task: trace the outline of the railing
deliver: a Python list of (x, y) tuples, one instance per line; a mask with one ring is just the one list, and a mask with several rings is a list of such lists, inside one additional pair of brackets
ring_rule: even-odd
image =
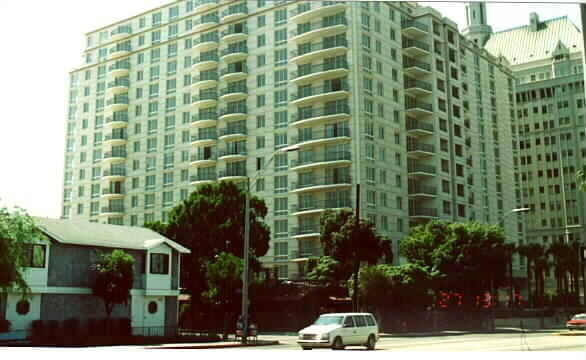
[(220, 129), (220, 136), (236, 135), (243, 134), (247, 135), (247, 128), (244, 126), (240, 126), (236, 127), (230, 127), (222, 129)]
[(120, 34), (131, 34), (132, 32), (132, 27), (129, 25), (122, 25), (124, 26), (119, 26), (115, 29), (111, 31), (111, 36), (117, 35)]
[(293, 79), (309, 75), (316, 73), (340, 69), (348, 69), (348, 65), (347, 61), (337, 61), (333, 63), (325, 63), (313, 65), (305, 66), (299, 66), (297, 71), (293, 71), (291, 74)]
[(216, 15), (205, 15), (207, 16), (203, 16), (198, 20), (194, 22), (193, 22), (192, 26), (195, 27), (203, 24), (214, 23), (219, 23), (220, 18)]
[(130, 86), (130, 82), (128, 78), (120, 78), (108, 83), (108, 88), (119, 87), (119, 86), (128, 87)]
[(131, 51), (131, 46), (128, 44), (119, 44), (115, 46), (111, 48), (110, 48), (109, 52), (110, 54), (123, 51)]
[(336, 128), (338, 129), (323, 131), (313, 131), (310, 133), (304, 133), (302, 131), (300, 136), (294, 136), (290, 139), (292, 144), (298, 144), (304, 142), (316, 140), (329, 139), (341, 137), (350, 137), (350, 128)]
[(221, 89), (221, 96), (236, 93), (242, 93), (246, 94), (248, 93), (246, 84), (245, 86), (241, 86), (229, 87)]
[(319, 225), (315, 224), (317, 225), (312, 225), (300, 227), (296, 227), (292, 228), (291, 233), (293, 236), (298, 235), (305, 235), (317, 233), (320, 233), (320, 230)]
[(236, 29), (231, 29), (225, 30), (221, 32), (221, 37), (223, 37), (235, 34), (241, 34), (246, 35), (248, 34), (248, 30), (247, 28), (243, 28), (238, 31), (234, 30)]
[(219, 42), (219, 35), (218, 37), (217, 34), (214, 36), (206, 36), (200, 35), (200, 38), (193, 41), (193, 42), (192, 46), (195, 47), (195, 46), (203, 43), (214, 42), (216, 43)]
[(114, 176), (126, 176), (127, 172), (126, 173), (126, 169), (106, 169), (108, 170), (103, 170), (102, 175), (103, 177)]
[(119, 189), (115, 190), (106, 188), (104, 189), (102, 189), (102, 194), (105, 195), (123, 195), (125, 194), (125, 190), (123, 189)]
[(108, 69), (109, 71), (120, 70), (129, 70), (130, 68), (130, 62), (128, 61), (120, 61), (122, 62), (117, 62), (109, 66)]
[(348, 104), (342, 104), (344, 105), (329, 106), (317, 108), (311, 108), (299, 109), (298, 113), (294, 115), (291, 122), (293, 123), (304, 120), (312, 118), (324, 116), (328, 116), (340, 114), (350, 114), (350, 108)]
[(205, 93), (197, 95), (192, 97), (192, 103), (199, 101), (212, 100), (218, 100), (218, 96), (217, 92), (212, 92), (208, 93)]
[(244, 177), (247, 176), (246, 173), (246, 169), (232, 169), (230, 170), (226, 169), (228, 170), (223, 170), (219, 172), (219, 174), (218, 178), (232, 177), (236, 177), (236, 176), (240, 177)]
[(351, 160), (351, 152), (347, 151), (341, 151), (339, 152), (327, 152), (319, 155), (311, 156), (303, 159), (293, 160), (291, 162), (291, 167), (303, 166), (303, 165), (319, 163), (324, 162), (338, 161), (347, 160)]
[(432, 71), (431, 70), (431, 65), (427, 63), (408, 57), (403, 57), (403, 67), (405, 68), (416, 67), (424, 70), (428, 72)]
[(215, 112), (205, 112), (207, 113), (194, 114), (192, 117), (192, 122), (205, 121), (213, 120), (217, 120), (218, 118), (218, 114)]
[(347, 39), (339, 39), (335, 38), (334, 41), (325, 41), (318, 43), (312, 43), (299, 45), (297, 50), (292, 50), (289, 57), (294, 57), (304, 55), (313, 52), (332, 48), (339, 47), (348, 47), (348, 43)]
[(405, 29), (413, 27), (418, 29), (424, 32), (429, 32), (429, 26), (420, 22), (413, 20), (403, 20), (401, 23), (402, 29)]
[(421, 172), (424, 173), (436, 174), (436, 169), (434, 166), (421, 164), (409, 164), (408, 167), (408, 172), (411, 173)]
[(217, 160), (217, 154), (214, 153), (205, 155), (206, 154), (200, 153), (195, 153), (197, 154), (192, 154), (190, 160), (192, 161), (190, 162), (199, 161), (203, 161), (208, 160), (213, 161)]
[(190, 182), (203, 181), (213, 181), (217, 180), (217, 174), (213, 173), (209, 174), (202, 174), (192, 175), (190, 178)]
[(432, 104), (420, 101), (410, 98), (411, 99), (407, 99), (405, 105), (407, 110), (414, 109), (422, 109), (431, 112), (433, 112), (433, 108)]
[(124, 206), (108, 206), (106, 207), (102, 207), (101, 209), (101, 213), (123, 213), (124, 211)]
[(319, 23), (312, 24), (309, 26), (298, 26), (298, 29), (294, 30), (290, 32), (290, 36), (293, 37), (307, 33), (312, 31), (326, 28), (341, 25), (347, 25), (347, 21), (345, 17), (334, 18), (334, 21), (326, 23), (321, 22)]
[(234, 73), (248, 73), (247, 66), (243, 66), (240, 68), (225, 68), (221, 70), (221, 76)]
[(195, 76), (192, 79), (192, 83), (195, 83), (203, 81), (218, 81), (219, 79), (217, 71), (212, 73), (207, 73), (203, 75)]
[(415, 40), (411, 39), (403, 39), (402, 46), (404, 48), (409, 48), (414, 47), (425, 51), (428, 52), (430, 51), (430, 46), (427, 44), (420, 41)]
[(350, 199), (343, 199), (341, 200), (314, 200), (292, 205), (291, 208), (291, 212), (298, 212), (323, 209), (348, 208), (352, 208), (352, 203)]
[(408, 189), (409, 194), (425, 194), (436, 195), (437, 193), (437, 188), (432, 186), (428, 186), (417, 184), (409, 184)]
[(311, 10), (320, 9), (325, 7), (334, 5), (343, 4), (343, 3), (336, 1), (313, 1), (309, 3), (305, 3), (304, 5), (298, 5), (298, 7), (290, 12), (290, 17), (293, 17), (300, 14), (307, 12)]
[(404, 88), (407, 89), (419, 88), (431, 92), (432, 90), (432, 86), (430, 83), (423, 81), (414, 79), (406, 78), (404, 82)]
[(245, 156), (247, 155), (247, 151), (244, 147), (244, 149), (234, 148), (236, 149), (222, 149), (220, 150), (218, 155), (219, 157), (230, 156)]
[(204, 62), (211, 61), (215, 61), (215, 62), (219, 61), (219, 58), (217, 54), (215, 53), (211, 55), (201, 56), (196, 58), (192, 60), (192, 65), (193, 65)]
[(210, 4), (218, 4), (219, 2), (219, 0), (196, 0), (193, 5), (194, 9), (195, 9), (200, 6)]
[(341, 91), (349, 91), (349, 86), (347, 82), (342, 82), (341, 84), (337, 85), (330, 84), (326, 86), (308, 87), (303, 88), (296, 93), (291, 95), (291, 101), (299, 100), (305, 98), (313, 96), (326, 94)]
[(191, 136), (191, 141), (193, 142), (203, 140), (217, 140), (218, 136), (216, 132), (217, 131), (208, 131), (204, 132), (199, 132), (198, 134), (194, 135)]
[(413, 209), (409, 209), (409, 216), (418, 216), (437, 217), (438, 213), (437, 209), (429, 208), (415, 208)]
[(229, 108), (225, 108), (221, 109), (220, 114), (220, 116), (228, 115), (233, 114), (247, 114), (247, 107), (245, 106), (239, 106), (237, 107)]
[(247, 46), (240, 46), (236, 47), (229, 47), (221, 51), (221, 56), (226, 56), (231, 54), (242, 53), (248, 53), (248, 49)]
[(305, 249), (302, 249), (291, 251), (290, 258), (293, 259), (312, 258), (319, 257), (323, 255), (323, 250), (320, 248), (309, 248)]
[(309, 179), (304, 180), (303, 182), (297, 183), (292, 183), (292, 189), (303, 189), (311, 187), (320, 186), (337, 185), (350, 184), (352, 183), (351, 176), (347, 175), (341, 175), (339, 176), (329, 176), (318, 178), (314, 177)]
[(424, 130), (432, 132), (434, 131), (434, 127), (433, 124), (429, 123), (422, 122), (412, 118), (407, 118), (407, 125), (406, 127), (408, 131), (411, 130)]
[(117, 140), (127, 140), (128, 136), (127, 137), (127, 133), (116, 133), (112, 134), (109, 134), (105, 135), (104, 140), (104, 141)]
[(244, 6), (239, 5), (227, 9), (222, 12), (222, 18), (223, 18), (230, 15), (237, 14), (248, 14), (248, 9), (245, 3), (244, 4), (243, 2)]
[(116, 105), (120, 104), (123, 105), (128, 105), (129, 103), (129, 97), (126, 95), (122, 95), (120, 96), (118, 95), (113, 98), (106, 101), (106, 106), (112, 105)]
[(408, 143), (407, 148), (408, 151), (419, 151), (433, 153), (435, 152), (435, 148), (433, 144), (419, 143)]
[(108, 152), (104, 153), (103, 158), (103, 159), (118, 158), (124, 158), (127, 156), (127, 152), (125, 151), (122, 151), (118, 152)]

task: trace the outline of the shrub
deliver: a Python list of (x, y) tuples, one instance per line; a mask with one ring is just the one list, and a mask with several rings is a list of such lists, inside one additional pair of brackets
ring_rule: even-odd
[(11, 325), (10, 321), (6, 320), (4, 320), (0, 319), (0, 333), (6, 332), (10, 329), (10, 325)]

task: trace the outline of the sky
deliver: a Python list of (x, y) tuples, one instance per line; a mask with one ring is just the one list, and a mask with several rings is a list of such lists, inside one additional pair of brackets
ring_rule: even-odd
[[(0, 191), (0, 206), (19, 206), (25, 208), (31, 215), (58, 218), (61, 213), (66, 114), (68, 98), (68, 73), (80, 65), (85, 44), (84, 34), (92, 30), (170, 2), (159, 0), (57, 0), (50, 1), (31, 0), (25, 1), (0, 1), (0, 14), (4, 15), (0, 24), (3, 46), (0, 56)], [(580, 28), (579, 7), (575, 5), (555, 3), (527, 3), (505, 4), (488, 3), (487, 8), (488, 20), (494, 31), (498, 31), (527, 24), (530, 12), (536, 12), (541, 20), (566, 15)], [(465, 27), (465, 2), (424, 2), (459, 24), (460, 30)]]

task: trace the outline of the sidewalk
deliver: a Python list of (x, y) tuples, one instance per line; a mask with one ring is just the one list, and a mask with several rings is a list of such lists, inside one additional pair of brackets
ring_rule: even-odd
[(241, 342), (233, 341), (224, 341), (204, 343), (181, 343), (169, 344), (157, 346), (146, 346), (143, 348), (147, 350), (158, 349), (168, 350), (171, 349), (222, 349), (231, 348), (252, 347), (269, 346), (280, 345), (279, 341), (256, 340), (258, 341), (252, 341), (246, 344), (242, 344)]

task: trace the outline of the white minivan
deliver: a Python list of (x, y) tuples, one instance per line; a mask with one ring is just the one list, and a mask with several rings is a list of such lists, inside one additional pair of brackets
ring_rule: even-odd
[(330, 313), (322, 315), (310, 326), (299, 331), (297, 343), (305, 350), (309, 350), (313, 348), (330, 347), (335, 350), (344, 349), (345, 346), (366, 346), (368, 350), (373, 350), (378, 340), (378, 326), (373, 315), (369, 313)]

